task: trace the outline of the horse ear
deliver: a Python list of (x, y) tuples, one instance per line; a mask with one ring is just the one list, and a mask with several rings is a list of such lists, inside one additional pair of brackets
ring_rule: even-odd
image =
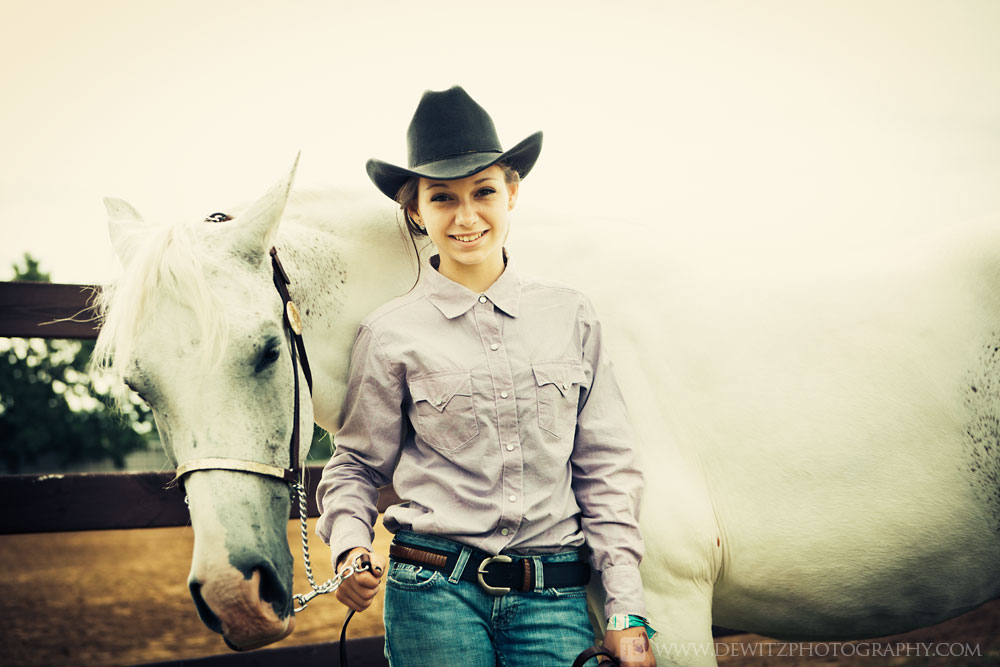
[(105, 198), (104, 202), (109, 216), (109, 235), (113, 247), (123, 265), (127, 264), (128, 260), (132, 255), (138, 240), (142, 235), (146, 226), (140, 214), (128, 203), (123, 200), (114, 198)]
[(267, 251), (271, 247), (292, 186), (300, 155), (298, 154), (288, 174), (271, 188), (265, 195), (251, 205), (233, 221), (239, 226), (241, 241), (246, 244), (247, 249)]

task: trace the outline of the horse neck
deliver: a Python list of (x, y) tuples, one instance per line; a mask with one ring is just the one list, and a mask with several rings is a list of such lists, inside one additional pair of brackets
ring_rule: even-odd
[[(282, 223), (276, 243), (282, 263), (292, 282), (290, 290), (303, 316), (304, 332), (314, 379), (313, 404), (315, 421), (328, 430), (337, 429), (352, 346), (360, 322), (370, 312), (393, 297), (403, 294), (412, 286), (416, 275), (414, 253), (390, 209), (339, 211), (335, 201), (328, 207), (321, 207), (316, 215), (291, 215)], [(331, 220), (331, 212), (340, 214), (337, 220)]]

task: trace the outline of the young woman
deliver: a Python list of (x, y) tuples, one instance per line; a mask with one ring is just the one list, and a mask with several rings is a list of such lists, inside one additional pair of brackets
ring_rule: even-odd
[(387, 562), (371, 551), (378, 488), (391, 482), (403, 502), (386, 510), (383, 524), (394, 534), (387, 571), (385, 606), (386, 652), (393, 667), (440, 665), (476, 667), (568, 665), (593, 642), (584, 587), (594, 566), (606, 594), (605, 646), (632, 665), (652, 665), (638, 565), (644, 549), (636, 518), (643, 480), (634, 460), (632, 429), (602, 341), (601, 326), (589, 301), (577, 291), (522, 276), (504, 248), (520, 184), (540, 154), (541, 132), (503, 152), (489, 115), (459, 87), (423, 95), (408, 130), (409, 168), (370, 159), (366, 169), (380, 191), (400, 203), (410, 234), (429, 237), (438, 253), (424, 266), (416, 289), (374, 311), (360, 326), (353, 351), (342, 426), (335, 436), (336, 452), (325, 468), (318, 492), (322, 513), (317, 531), (331, 547), (337, 570), (369, 553), (373, 569), (346, 579), (336, 596), (351, 609), (365, 610), (375, 596)]

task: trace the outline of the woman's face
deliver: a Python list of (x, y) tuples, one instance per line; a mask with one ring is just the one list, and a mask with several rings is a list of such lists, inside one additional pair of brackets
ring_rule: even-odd
[(425, 229), (439, 252), (441, 273), (450, 277), (459, 272), (465, 272), (474, 267), (491, 269), (496, 268), (498, 276), (503, 266), (502, 249), (509, 230), (510, 214), (517, 197), (517, 184), (508, 185), (505, 181), (503, 168), (495, 165), (469, 177), (456, 180), (437, 180), (421, 178), (418, 187), (416, 211), (411, 211), (411, 218)]

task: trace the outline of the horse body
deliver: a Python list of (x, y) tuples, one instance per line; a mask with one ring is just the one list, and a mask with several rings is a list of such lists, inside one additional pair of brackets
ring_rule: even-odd
[[(999, 400), (970, 390), (988, 370), (983, 364), (997, 330), (996, 316), (964, 296), (974, 289), (959, 278), (962, 266), (928, 266), (887, 282), (862, 275), (846, 304), (809, 281), (796, 303), (782, 302), (771, 312), (756, 313), (758, 323), (735, 303), (724, 304), (742, 325), (730, 335), (704, 335), (699, 342), (710, 355), (692, 374), (692, 357), (672, 368), (696, 383), (675, 395), (683, 422), (672, 432), (700, 451), (699, 461), (718, 530), (719, 570), (710, 581), (714, 622), (783, 638), (853, 638), (882, 635), (936, 622), (974, 606), (998, 593), (996, 496), (988, 494), (988, 474), (976, 469), (974, 446), (968, 434), (974, 424), (994, 421)], [(648, 493), (647, 507), (670, 507), (669, 475)], [(671, 552), (671, 547), (650, 548), (648, 581), (655, 587), (658, 555)], [(648, 528), (644, 533), (657, 540), (663, 531)], [(667, 517), (651, 522), (679, 520), (666, 509)], [(955, 281), (942, 290), (942, 281)]]
[[(712, 396), (718, 421), (699, 441), (716, 513), (729, 545), (714, 592), (714, 620), (778, 637), (840, 639), (883, 635), (931, 624), (965, 611), (1000, 593), (1000, 524), (997, 520), (995, 425), (1000, 397), (990, 389), (994, 347), (1000, 345), (996, 301), (977, 298), (970, 265), (921, 257), (920, 267), (894, 266), (895, 276), (861, 276), (850, 303), (831, 304), (837, 294), (812, 294), (806, 312), (816, 319), (796, 327), (761, 327), (774, 338), (738, 346), (753, 362), (747, 375), (729, 378)], [(718, 371), (733, 361), (722, 354)], [(748, 451), (734, 456), (733, 441)], [(981, 439), (983, 424), (994, 432)]]
[[(785, 637), (828, 639), (884, 635), (944, 620), (1000, 594), (999, 387), (995, 365), (1000, 344), (1000, 252), (929, 249), (884, 266), (873, 260), (828, 271), (755, 267), (756, 283), (715, 279), (680, 261), (669, 261), (655, 244), (617, 246), (614, 238), (596, 245), (580, 224), (517, 220), (510, 246), (523, 271), (552, 276), (551, 265), (570, 268), (560, 276), (591, 295), (607, 329), (616, 371), (636, 426), (648, 482), (641, 521), (648, 549), (642, 571), (652, 623), (660, 630), (660, 657), (687, 664), (711, 663), (711, 623)], [(149, 398), (170, 455), (184, 461), (202, 442), (202, 453), (270, 461), (286, 453), (291, 421), (291, 367), (285, 354), (262, 366), (262, 354), (280, 337), (280, 303), (271, 286), (265, 251), (275, 238), (303, 316), (314, 378), (313, 407), (302, 414), (335, 431), (356, 327), (366, 313), (412, 284), (415, 274), (412, 254), (389, 209), (321, 196), (294, 196), (283, 218), (287, 181), (231, 222), (197, 229), (217, 246), (211, 283), (230, 334), (219, 338), (219, 364), (189, 360), (201, 319), (175, 295), (148, 294), (151, 323), (133, 332), (120, 368)], [(290, 632), (291, 563), (283, 533), (289, 506), (286, 489), (277, 481), (227, 471), (200, 471), (186, 478), (196, 539), (190, 582), (202, 619), (240, 649), (268, 643)], [(120, 205), (110, 205), (113, 232), (127, 268), (151, 258), (130, 259), (142, 226)], [(131, 336), (111, 331), (104, 345), (110, 350)]]

